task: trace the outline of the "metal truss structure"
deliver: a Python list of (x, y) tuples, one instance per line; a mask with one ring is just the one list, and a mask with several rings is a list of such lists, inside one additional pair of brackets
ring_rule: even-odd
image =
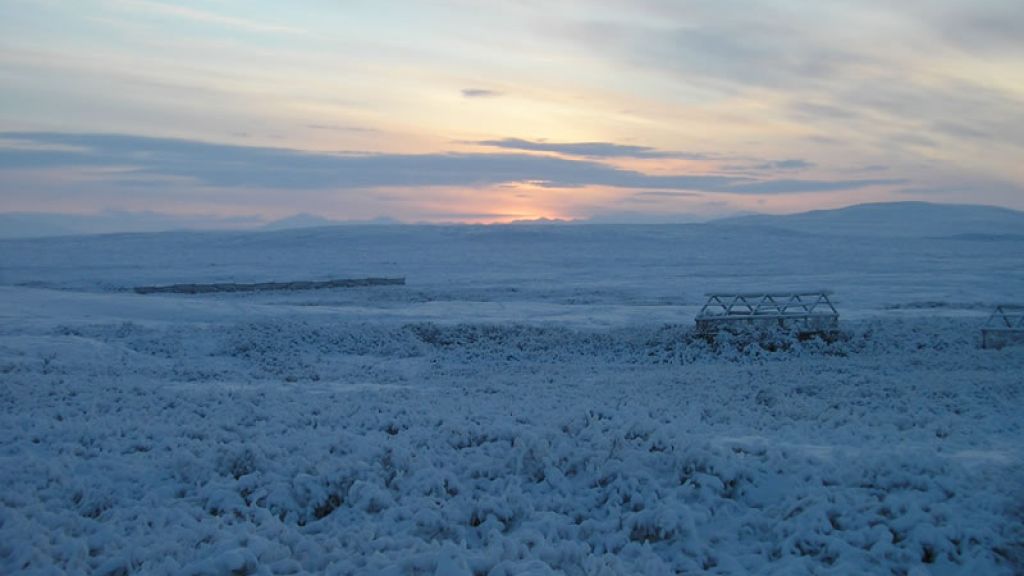
[(999, 305), (995, 310), (982, 329), (982, 347), (999, 349), (1007, 345), (1024, 343), (1024, 306), (1014, 305)]
[(839, 314), (830, 299), (831, 291), (817, 291), (782, 293), (706, 293), (707, 300), (695, 320), (698, 333), (712, 337), (724, 329), (763, 328), (778, 328), (795, 331), (804, 335), (838, 332)]

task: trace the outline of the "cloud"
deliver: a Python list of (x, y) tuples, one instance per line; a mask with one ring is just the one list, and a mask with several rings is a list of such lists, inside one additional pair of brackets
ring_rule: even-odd
[(771, 161), (754, 167), (759, 170), (798, 170), (810, 168), (816, 166), (812, 163), (801, 159), (788, 159), (784, 160)]
[(929, 22), (939, 37), (964, 51), (976, 53), (984, 56), (1003, 55), (1007, 52), (1024, 53), (1024, 48), (1020, 40), (1021, 31), (1024, 27), (1024, 5), (1015, 0), (992, 0), (972, 2), (961, 2), (953, 0), (932, 0), (922, 12), (918, 14), (924, 20)]
[(842, 25), (835, 10), (825, 6), (810, 5), (798, 10), (784, 3), (737, 1), (731, 9), (722, 9), (718, 2), (640, 2), (663, 12), (657, 21), (619, 20), (588, 20), (566, 31), (593, 50), (630, 65), (665, 71), (682, 76), (691, 82), (699, 79), (707, 85), (722, 88), (722, 82), (739, 86), (793, 90), (801, 88), (828, 84), (875, 60), (858, 46), (845, 46), (820, 31), (826, 26)]
[(732, 172), (750, 173), (753, 172), (767, 172), (796, 171), (808, 169), (814, 167), (814, 163), (801, 159), (785, 159), (783, 160), (772, 160), (757, 164), (738, 164), (721, 166), (721, 169)]
[(937, 196), (944, 197), (942, 201), (949, 201), (951, 197), (965, 203), (977, 203), (977, 199), (980, 195), (1010, 204), (1024, 196), (1024, 186), (1011, 182), (989, 176), (968, 178), (963, 178), (956, 175), (938, 172), (930, 183), (923, 179), (908, 186), (893, 190), (893, 194), (899, 196)]
[(336, 154), (286, 149), (217, 144), (189, 140), (110, 134), (28, 133), (0, 133), (0, 138), (9, 140), (8, 146), (0, 148), (0, 170), (24, 169), (91, 168), (117, 168), (119, 177), (185, 178), (207, 187), (299, 190), (306, 189), (361, 189), (395, 187), (474, 187), (526, 181), (547, 188), (572, 188), (590, 186), (676, 191), (697, 191), (733, 194), (777, 194), (854, 189), (863, 187), (903, 183), (899, 180), (860, 179), (856, 180), (770, 180), (709, 174), (654, 175), (618, 168), (594, 161), (511, 153), (485, 154)]
[(791, 104), (790, 107), (794, 114), (799, 117), (808, 117), (812, 119), (817, 119), (822, 118), (832, 120), (851, 120), (861, 118), (860, 114), (854, 111), (833, 105), (811, 102), (799, 101)]
[(695, 213), (692, 207), (688, 207), (686, 212), (668, 212), (661, 210), (654, 212), (635, 210), (622, 210), (608, 211), (596, 210), (588, 217), (576, 221), (594, 224), (638, 224), (655, 225), (696, 223), (707, 219), (706, 215)]
[(468, 98), (488, 98), (502, 96), (501, 92), (486, 89), (474, 88), (463, 88), (461, 91), (463, 97)]
[(509, 212), (460, 212), (456, 211), (446, 212), (434, 211), (436, 212), (427, 212), (421, 216), (432, 220), (455, 221), (478, 220), (502, 220), (522, 218), (529, 218), (529, 214)]
[[(665, 2), (657, 0), (637, 0), (637, 12), (656, 13), (658, 18), (584, 19), (563, 25), (563, 33), (577, 43), (617, 64), (656, 73), (716, 97), (778, 106), (777, 112), (816, 130), (842, 129), (868, 136), (872, 145), (889, 148), (886, 132), (898, 126), (921, 133), (936, 130), (935, 119), (955, 119), (965, 129), (938, 130), (949, 150), (958, 146), (963, 133), (975, 140), (983, 133), (990, 144), (1024, 147), (1024, 129), (1004, 119), (1020, 116), (1024, 93), (1003, 70), (1020, 68), (1024, 47), (1019, 30), (1024, 29), (1024, 3), (1016, 0), (915, 0), (897, 3), (881, 0), (840, 3), (818, 2), (762, 2), (738, 0), (727, 10), (712, 1)], [(865, 35), (848, 35), (841, 30), (866, 29)]]
[(498, 140), (487, 140), (472, 142), (480, 145), (508, 149), (530, 151), (553, 152), (568, 155), (595, 158), (676, 158), (703, 160), (711, 158), (708, 154), (685, 152), (662, 151), (646, 146), (624, 145), (606, 142), (581, 142), (559, 143), (540, 141), (533, 141), (515, 138), (507, 138)]
[(169, 4), (153, 0), (117, 0), (117, 5), (133, 10), (208, 24), (213, 24), (228, 28), (250, 32), (269, 33), (303, 34), (303, 30), (290, 27), (262, 23), (243, 18), (225, 16), (211, 12), (188, 7)]
[(377, 129), (357, 126), (326, 124), (306, 124), (305, 127), (313, 130), (358, 133), (366, 133), (377, 132)]
[(956, 138), (967, 139), (988, 140), (991, 133), (976, 127), (956, 122), (943, 121), (933, 123), (932, 127), (934, 131), (951, 136)]
[(855, 179), (851, 180), (823, 181), (819, 180), (764, 180), (755, 182), (736, 184), (723, 191), (735, 194), (768, 195), (795, 193), (841, 191), (875, 186), (886, 186), (906, 183), (901, 179)]
[(668, 198), (691, 197), (699, 197), (701, 194), (689, 192), (667, 191), (644, 191), (634, 194), (635, 197), (649, 197)]
[[(846, 108), (867, 111), (877, 117), (888, 117), (899, 122), (877, 122), (879, 127), (902, 126), (918, 134), (931, 134), (948, 137), (950, 145), (966, 135), (972, 138), (984, 137), (991, 145), (1009, 145), (1024, 148), (1024, 133), (1019, 124), (1005, 120), (1018, 116), (1024, 103), (1024, 92), (1012, 93), (993, 85), (982, 85), (962, 80), (945, 79), (928, 86), (916, 86), (907, 82), (882, 82), (872, 85), (865, 83), (839, 90), (833, 95)], [(888, 139), (884, 133), (879, 132), (879, 136)]]
[(653, 191), (641, 191), (625, 197), (618, 201), (622, 204), (664, 204), (671, 201), (684, 199), (689, 200), (696, 198), (702, 198), (704, 194), (693, 192), (655, 190)]

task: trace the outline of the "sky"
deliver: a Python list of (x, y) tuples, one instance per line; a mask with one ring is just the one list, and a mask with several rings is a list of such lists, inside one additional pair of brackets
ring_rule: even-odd
[(1024, 210), (1024, 6), (1020, 0), (734, 0), (516, 0), (353, 1), (339, 0), (0, 0), (0, 212), (117, 213), (143, 212), (241, 222), (267, 221), (302, 212), (336, 220), (394, 219), (409, 222), (496, 222), (548, 218), (619, 222), (693, 221), (749, 212), (786, 213), (871, 202), (911, 200), (990, 204)]

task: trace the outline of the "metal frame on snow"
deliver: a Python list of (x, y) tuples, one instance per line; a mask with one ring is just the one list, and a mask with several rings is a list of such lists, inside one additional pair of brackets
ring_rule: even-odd
[(831, 291), (814, 291), (779, 293), (708, 293), (706, 302), (696, 318), (697, 332), (712, 336), (727, 327), (775, 327), (794, 330), (804, 334), (832, 332), (838, 330), (839, 314), (830, 298)]
[(998, 305), (982, 329), (982, 347), (999, 349), (1007, 345), (1024, 343), (1024, 306), (1018, 305)]

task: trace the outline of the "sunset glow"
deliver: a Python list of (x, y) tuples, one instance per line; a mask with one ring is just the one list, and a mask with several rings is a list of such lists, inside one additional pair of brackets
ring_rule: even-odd
[[(0, 211), (83, 212), (117, 210), (230, 215), (272, 219), (302, 211), (344, 221), (385, 217), (410, 222), (492, 222), (544, 218), (632, 221), (689, 221), (743, 212), (787, 212), (888, 200), (985, 203), (1024, 209), (1024, 122), (1024, 49), (1012, 31), (1024, 28), (1024, 10), (1019, 2), (948, 0), (895, 6), (888, 2), (827, 3), (796, 1), (720, 5), (708, 2), (491, 2), (484, 6), (457, 0), (435, 3), (308, 0), (300, 3), (230, 0), (84, 0), (77, 2), (1, 0)], [(244, 174), (273, 166), (288, 170), (290, 176), (257, 180)], [(132, 139), (110, 146), (108, 134)]]

